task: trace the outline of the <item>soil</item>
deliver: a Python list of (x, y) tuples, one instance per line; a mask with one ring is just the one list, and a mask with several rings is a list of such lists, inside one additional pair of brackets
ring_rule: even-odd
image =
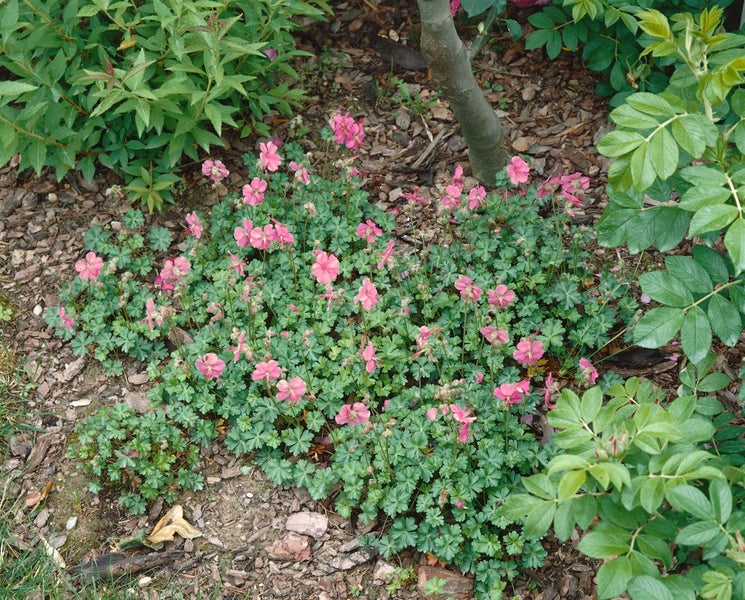
[[(144, 364), (130, 363), (123, 377), (105, 377), (93, 358), (79, 358), (45, 326), (43, 310), (59, 305), (59, 287), (74, 276), (73, 263), (83, 255), (83, 235), (92, 223), (114, 226), (131, 206), (106, 190), (117, 179), (105, 173), (89, 184), (74, 174), (57, 183), (51, 173), (19, 173), (12, 164), (0, 170), (0, 306), (9, 305), (15, 310), (11, 322), (0, 321), (1, 346), (9, 349), (0, 360), (0, 372), (15, 354), (32, 389), (27, 401), (25, 422), (33, 428), (18, 428), (11, 437), (1, 471), (2, 501), (15, 503), (15, 544), (23, 549), (44, 540), (57, 549), (60, 564), (83, 565), (85, 574), (105, 569), (85, 562), (117, 550), (117, 542), (152, 528), (169, 508), (157, 502), (146, 515), (134, 518), (120, 510), (112, 495), (88, 493), (86, 477), (65, 454), (74, 426), (102, 406), (120, 401), (142, 407), (148, 387)], [(425, 574), (426, 557), (411, 552), (387, 561), (358, 548), (356, 527), (298, 489), (275, 488), (245, 459), (236, 459), (217, 444), (203, 453), (208, 484), (202, 492), (184, 494), (179, 500), (188, 521), (203, 533), (198, 539), (170, 541), (160, 555), (148, 558), (134, 552), (107, 558), (136, 572), (130, 591), (122, 589), (122, 598), (245, 598), (268, 599), (421, 598), (415, 575), (396, 584), (385, 574), (395, 568), (414, 567), (412, 573)], [(336, 17), (328, 23), (306, 28), (299, 44), (315, 54), (298, 65), (309, 99), (299, 118), (288, 122), (279, 118), (272, 124), (279, 138), (289, 139), (306, 129), (317, 132), (339, 106), (364, 119), (368, 139), (358, 158), (371, 199), (398, 211), (399, 234), (432, 226), (431, 215), (421, 210), (411, 212), (399, 194), (418, 188), (425, 197), (437, 198), (458, 163), (469, 173), (465, 145), (455, 121), (415, 51), (419, 20), (413, 3), (336, 2)], [(567, 53), (550, 62), (541, 51), (525, 51), (523, 43), (498, 32), (489, 39), (475, 63), (476, 74), (503, 121), (508, 151), (531, 156), (534, 178), (578, 170), (594, 179), (588, 215), (595, 217), (603, 206), (603, 173), (608, 165), (593, 146), (607, 127), (607, 103), (594, 95), (596, 75), (585, 70), (578, 58)], [(580, 556), (571, 543), (561, 545), (549, 538), (545, 541), (549, 554), (545, 567), (522, 575), (506, 590), (513, 596), (546, 600), (594, 598), (594, 563)], [(327, 527), (305, 538), (311, 552), (281, 560), (274, 542), (287, 537), (287, 518), (306, 511), (328, 519)], [(214, 202), (215, 192), (195, 170), (177, 204), (151, 219), (183, 235), (183, 216), (190, 208)], [(258, 139), (231, 140), (227, 150), (214, 155), (227, 163), (232, 173), (225, 188), (238, 191), (244, 182), (241, 153), (258, 145)], [(405, 85), (411, 100), (397, 101), (398, 81)], [(528, 32), (526, 13), (512, 10), (513, 15)], [(313, 160), (317, 147), (309, 138), (302, 141)]]

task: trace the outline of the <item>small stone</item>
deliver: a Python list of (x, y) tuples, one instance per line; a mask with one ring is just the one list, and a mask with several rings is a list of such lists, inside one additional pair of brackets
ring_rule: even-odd
[(288, 532), (286, 535), (272, 543), (266, 549), (267, 554), (274, 559), (281, 560), (306, 561), (311, 559), (311, 538), (294, 532)]
[(36, 304), (33, 309), (32, 311), (34, 315), (38, 317), (42, 315), (43, 311), (43, 307), (39, 304)]
[(523, 153), (528, 151), (530, 148), (530, 143), (527, 137), (521, 136), (516, 139), (512, 144), (512, 146), (515, 151)]
[(138, 587), (143, 588), (147, 587), (148, 586), (152, 583), (153, 579), (152, 577), (148, 576), (142, 576), (138, 581)]
[(133, 385), (141, 385), (147, 383), (149, 379), (148, 373), (138, 373), (128, 376), (128, 382)]
[(310, 536), (317, 539), (325, 533), (328, 527), (328, 519), (326, 516), (316, 512), (304, 511), (292, 515), (288, 518), (285, 527), (287, 530)]
[(65, 528), (67, 530), (72, 530), (77, 525), (78, 517), (76, 516), (72, 516), (66, 521)]
[(442, 592), (444, 592), (434, 597), (444, 599), (449, 597), (453, 600), (471, 600), (473, 592), (473, 581), (452, 571), (434, 566), (425, 565), (420, 567), (418, 581), (418, 590), (423, 596), (425, 593), (425, 588), (428, 581), (436, 577), (445, 581)]
[(67, 365), (62, 375), (64, 381), (68, 382), (70, 381), (81, 372), (85, 365), (85, 358), (86, 357), (82, 356)]
[(395, 571), (395, 567), (389, 563), (382, 560), (378, 560), (373, 570), (373, 582), (379, 585), (386, 582), (390, 574), (391, 574)]

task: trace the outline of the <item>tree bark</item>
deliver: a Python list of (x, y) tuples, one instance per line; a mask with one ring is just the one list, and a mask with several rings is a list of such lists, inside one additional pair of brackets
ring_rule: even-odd
[(434, 78), (450, 105), (460, 126), (468, 148), (469, 159), (474, 177), (487, 187), (494, 187), (496, 174), (506, 163), (506, 152), (504, 146), (504, 135), (501, 124), (495, 112), (486, 100), (473, 74), (466, 50), (455, 29), (448, 0), (417, 0), (421, 23), (421, 50)]

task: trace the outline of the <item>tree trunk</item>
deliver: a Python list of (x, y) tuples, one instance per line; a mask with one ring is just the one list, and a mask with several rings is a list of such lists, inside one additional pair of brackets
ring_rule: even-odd
[(475, 78), (463, 44), (457, 34), (450, 11), (449, 0), (417, 0), (421, 23), (421, 50), (434, 78), (450, 105), (461, 128), (468, 147), (469, 158), (473, 175), (485, 186), (494, 187), (496, 173), (507, 163), (502, 126), (495, 112), (486, 100)]

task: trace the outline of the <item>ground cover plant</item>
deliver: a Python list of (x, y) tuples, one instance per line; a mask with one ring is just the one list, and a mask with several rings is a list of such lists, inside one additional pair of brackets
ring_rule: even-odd
[[(247, 155), (248, 176), (240, 194), (229, 194), (207, 214), (191, 213), (185, 218), (190, 235), (175, 249), (169, 231), (147, 227), (139, 210), (128, 213), (119, 232), (93, 226), (86, 236), (87, 255), (75, 265), (79, 276), (62, 292), (63, 305), (46, 316), (79, 354), (92, 353), (111, 374), (121, 372), (123, 354), (147, 362), (154, 387), (149, 395), (156, 409), (141, 417), (117, 405), (80, 427), (71, 451), (97, 476), (93, 486), (114, 485), (120, 488), (122, 505), (140, 513), (155, 496), (201, 486), (188, 449), (220, 439), (235, 454), (250, 454), (275, 484), (305, 486), (315, 499), (331, 497), (338, 512), (370, 522), (379, 519), (384, 528), (367, 540), (388, 555), (411, 546), (478, 575), (480, 593), (498, 592), (519, 568), (539, 565), (545, 553), (538, 540), (528, 540), (496, 511), (520, 478), (551, 457), (551, 448), (540, 446), (530, 425), (555, 377), (579, 374), (594, 381), (596, 374), (585, 357), (609, 340), (619, 322), (631, 318), (635, 308), (622, 281), (589, 269), (591, 229), (573, 225), (570, 217), (589, 181), (579, 174), (562, 175), (529, 187), (529, 165), (519, 157), (512, 158), (497, 192), (488, 194), (479, 186), (467, 191), (459, 168), (437, 202), (443, 233), (439, 245), (406, 244), (394, 236), (394, 216), (369, 203), (353, 173), (343, 171), (330, 180), (316, 175), (297, 145), (262, 142), (259, 157)], [(327, 131), (330, 144), (355, 150), (365, 137), (361, 123), (339, 113)], [(217, 182), (227, 175), (219, 159), (204, 162), (204, 174)], [(427, 202), (414, 190), (404, 195), (408, 202)]]
[(151, 211), (170, 198), (182, 160), (197, 161), (199, 152), (222, 146), (221, 136), (224, 128), (232, 128), (244, 135), (254, 132), (267, 135), (263, 119), (271, 110), (289, 116), (304, 96), (301, 89), (288, 85), (287, 77), (297, 78), (292, 61), (305, 53), (296, 49), (292, 33), (300, 27), (299, 16), (320, 19), (331, 10), (325, 1), (239, 0), (154, 0), (150, 2), (41, 0), (37, 1), (3, 0), (0, 15), (0, 167), (18, 153), (20, 157), (19, 169), (33, 168), (38, 174), (44, 166), (53, 167), (59, 180), (73, 168), (90, 180), (101, 165), (126, 178), (131, 197), (141, 200)]

